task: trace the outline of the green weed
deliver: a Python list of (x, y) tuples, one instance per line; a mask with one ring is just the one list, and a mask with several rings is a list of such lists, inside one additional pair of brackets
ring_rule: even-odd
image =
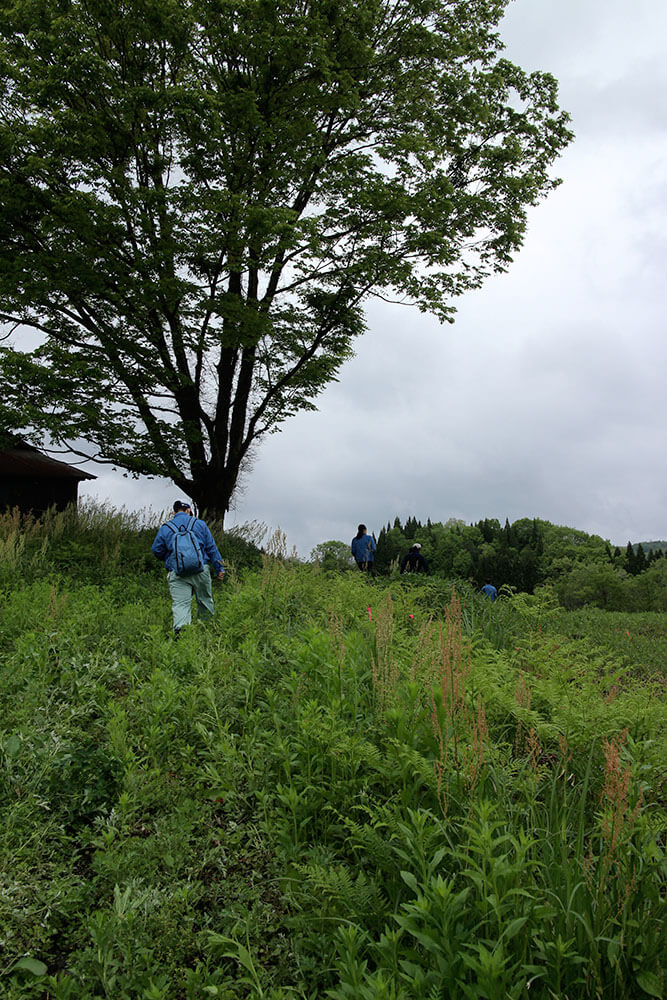
[[(437, 997), (642, 1000), (664, 991), (664, 699), (656, 662), (625, 647), (619, 618), (600, 612), (562, 612), (545, 598), (506, 594), (494, 605), (442, 581), (371, 581), (352, 573), (337, 577), (294, 562), (277, 535), (261, 567), (238, 569), (215, 593), (216, 618), (171, 641), (167, 588), (145, 559), (153, 529), (126, 517), (95, 509), (82, 517), (53, 515), (44, 523), (0, 522), (0, 659), (0, 998), (46, 1000), (256, 998), (432, 1000)], [(665, 627), (661, 616), (636, 616), (635, 629), (649, 643)]]

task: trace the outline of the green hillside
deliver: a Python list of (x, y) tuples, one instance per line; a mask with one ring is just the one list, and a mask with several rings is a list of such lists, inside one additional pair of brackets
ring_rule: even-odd
[(641, 546), (645, 553), (658, 552), (667, 553), (667, 541), (663, 540), (655, 540), (653, 541), (645, 541), (637, 543), (633, 543), (633, 548), (636, 552), (639, 546)]
[(623, 551), (601, 537), (539, 519), (523, 519), (502, 525), (497, 519), (487, 519), (471, 524), (451, 519), (445, 523), (428, 520), (425, 524), (410, 516), (403, 525), (398, 517), (377, 534), (377, 570), (386, 574), (396, 572), (400, 561), (413, 543), (419, 542), (432, 574), (466, 580), (478, 588), (487, 580), (496, 586), (531, 593), (546, 587), (563, 606), (570, 609), (591, 605), (614, 611), (667, 611), (667, 560), (659, 542), (649, 550), (629, 543)]
[(155, 527), (91, 509), (26, 527), (9, 517), (0, 520), (0, 997), (15, 1000), (245, 1000), (431, 1000), (448, 997), (532, 1000), (660, 997), (664, 992), (664, 795), (666, 615), (659, 613), (614, 614), (591, 608), (569, 613), (547, 595), (506, 594), (493, 605), (463, 582), (333, 572), (289, 560), (277, 535), (263, 555), (238, 536), (218, 536), (230, 572), (215, 590), (216, 618), (173, 641), (164, 572), (147, 554)]

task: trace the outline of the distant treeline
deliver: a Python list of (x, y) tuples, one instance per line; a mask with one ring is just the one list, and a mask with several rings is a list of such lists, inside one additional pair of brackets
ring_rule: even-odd
[(499, 588), (505, 585), (530, 594), (540, 585), (553, 584), (562, 605), (574, 607), (589, 603), (611, 608), (629, 610), (662, 610), (667, 607), (667, 543), (628, 544), (624, 549), (613, 547), (601, 537), (539, 519), (523, 519), (502, 525), (497, 519), (485, 519), (471, 525), (452, 519), (444, 523), (428, 520), (425, 524), (410, 516), (403, 525), (398, 517), (381, 530), (377, 538), (376, 569), (388, 573), (414, 542), (419, 542), (432, 572), (449, 577), (469, 580), (479, 587), (487, 580)]
[(638, 551), (640, 547), (646, 555), (655, 551), (659, 551), (663, 554), (667, 553), (667, 540), (653, 540), (633, 544), (633, 550)]

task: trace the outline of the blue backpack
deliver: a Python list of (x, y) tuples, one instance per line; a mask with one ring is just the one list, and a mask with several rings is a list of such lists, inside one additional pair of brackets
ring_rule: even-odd
[(196, 517), (190, 517), (187, 523), (177, 526), (168, 521), (165, 525), (173, 531), (172, 549), (175, 559), (176, 566), (175, 571), (177, 576), (181, 577), (193, 575), (201, 572), (204, 568), (205, 562), (200, 541), (192, 530), (196, 521)]

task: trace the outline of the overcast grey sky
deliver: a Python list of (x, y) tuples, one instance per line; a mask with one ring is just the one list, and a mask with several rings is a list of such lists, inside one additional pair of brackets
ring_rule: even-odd
[[(556, 166), (563, 185), (530, 214), (527, 241), (510, 270), (458, 302), (457, 323), (445, 326), (408, 308), (373, 302), (368, 310), (369, 333), (357, 342), (356, 355), (319, 399), (319, 411), (294, 417), (260, 447), (228, 525), (255, 519), (282, 530), (304, 558), (320, 540), (351, 538), (360, 520), (376, 532), (396, 515), (431, 520), (538, 517), (602, 535), (616, 544), (667, 537), (667, 408), (664, 389), (667, 354), (663, 332), (667, 302), (667, 64), (663, 52), (667, 29), (667, 2), (657, 0), (514, 0), (502, 27), (507, 56), (527, 70), (549, 70), (560, 80), (560, 105), (570, 112), (576, 139)], [(131, 508), (168, 506), (178, 493), (167, 481), (126, 479), (97, 466), (98, 480), (80, 491)]]

